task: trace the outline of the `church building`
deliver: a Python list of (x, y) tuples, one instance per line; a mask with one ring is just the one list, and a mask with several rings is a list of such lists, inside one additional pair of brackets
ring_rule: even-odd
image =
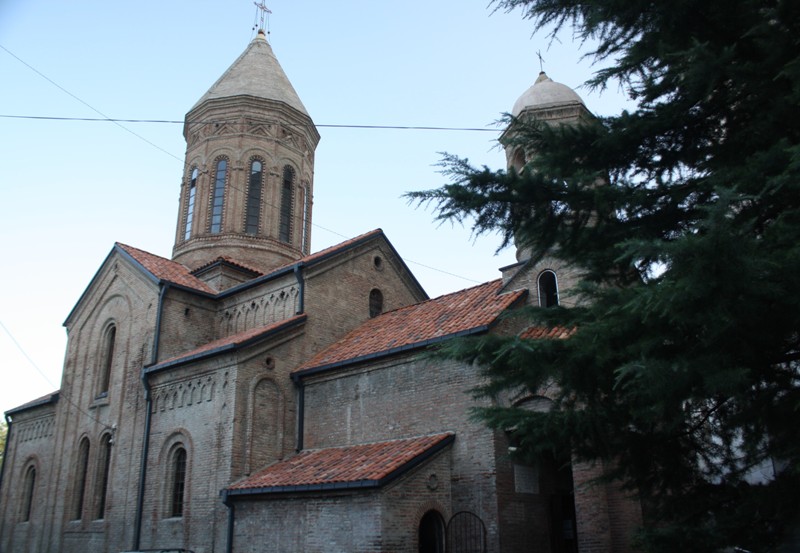
[[(513, 432), (493, 431), (471, 417), (471, 408), (493, 402), (546, 410), (547, 394), (475, 399), (469, 391), (484, 381), (479, 367), (425, 355), (451, 337), (526, 331), (502, 315), (525, 305), (546, 307), (566, 303), (578, 270), (549, 257), (532, 264), (530, 252), (520, 247), (516, 264), (501, 269), (502, 278), (431, 300), (380, 228), (321, 251), (310, 252), (315, 152), (320, 135), (261, 31), (241, 55), (187, 113), (183, 130), (187, 146), (171, 260), (116, 242), (66, 320), (68, 342), (60, 390), (5, 412), (9, 430), (0, 485), (0, 552), (101, 553), (161, 549), (206, 553), (255, 552), (607, 553), (629, 551), (629, 539), (641, 519), (641, 506), (615, 487), (594, 482), (604, 467), (548, 458), (524, 466), (512, 458)], [(517, 117), (535, 116), (551, 124), (569, 124), (592, 116), (576, 93), (542, 74), (512, 108)], [(509, 167), (522, 167), (526, 153), (508, 150)]]

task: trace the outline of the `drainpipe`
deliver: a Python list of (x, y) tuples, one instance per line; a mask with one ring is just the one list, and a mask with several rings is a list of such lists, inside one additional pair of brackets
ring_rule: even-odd
[(299, 263), (294, 266), (294, 271), (295, 277), (298, 283), (299, 289), (299, 301), (298, 308), (295, 314), (302, 314), (304, 310), (305, 281), (302, 274), (302, 270), (304, 266), (302, 263)]
[(301, 378), (297, 375), (293, 374), (291, 377), (297, 389), (298, 397), (297, 429), (296, 440), (296, 452), (300, 452), (304, 446), (303, 439), (304, 441), (304, 412), (305, 394), (304, 385)]
[[(292, 379), (298, 391), (298, 413), (296, 443), (296, 453), (303, 449), (304, 421), (304, 406), (305, 400), (304, 386), (300, 378), (292, 374)], [(304, 313), (305, 288), (305, 281), (302, 274), (302, 270), (304, 266), (301, 262), (294, 266), (294, 273), (298, 283), (299, 289), (299, 304), (296, 314), (300, 314)]]
[(227, 489), (223, 489), (221, 493), (223, 502), (228, 509), (227, 525), (226, 544), (225, 553), (233, 553), (234, 530), (235, 514), (235, 504), (230, 500)]
[[(141, 376), (144, 394), (146, 414), (140, 468), (138, 492), (135, 516), (133, 550), (139, 550), (142, 525), (144, 496), (147, 471), (147, 460), (149, 452), (149, 445), (151, 425), (152, 397), (146, 371), (143, 366)], [(161, 284), (159, 296), (157, 314), (151, 358), (151, 364), (155, 364), (158, 358), (164, 297), (170, 285), (166, 282)]]

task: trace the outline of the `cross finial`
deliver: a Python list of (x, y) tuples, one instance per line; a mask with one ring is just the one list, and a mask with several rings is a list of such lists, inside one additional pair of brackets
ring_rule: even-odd
[(543, 72), (543, 65), (544, 61), (542, 56), (540, 50), (536, 52), (536, 54), (539, 60), (540, 66), (540, 71)]
[(268, 32), (265, 27), (265, 21), (268, 15), (272, 13), (265, 4), (263, 0), (259, 2), (253, 2), (257, 9), (258, 26), (258, 30), (264, 32)]

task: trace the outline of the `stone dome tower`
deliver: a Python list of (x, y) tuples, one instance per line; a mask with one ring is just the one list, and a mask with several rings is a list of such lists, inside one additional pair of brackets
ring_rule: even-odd
[(313, 193), (314, 153), (320, 137), (313, 122), (278, 62), (263, 32), (259, 31), (247, 48), (186, 115), (183, 131), (187, 146), (184, 177), (182, 182), (173, 259), (195, 270), (222, 258), (265, 273), (298, 259), (309, 252)]
[[(543, 122), (548, 125), (574, 125), (592, 120), (594, 116), (589, 112), (580, 96), (570, 87), (552, 80), (542, 71), (532, 86), (527, 89), (514, 103), (511, 114), (519, 122), (534, 120)], [(515, 125), (513, 121), (500, 138), (505, 150), (508, 169), (522, 170), (526, 163), (535, 155), (535, 151), (525, 149), (513, 140), (515, 133)], [(524, 261), (531, 257), (532, 252), (518, 244), (516, 255), (517, 261)]]

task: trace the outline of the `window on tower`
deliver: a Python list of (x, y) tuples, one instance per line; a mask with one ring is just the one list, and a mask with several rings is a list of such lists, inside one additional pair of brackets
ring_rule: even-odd
[(248, 234), (254, 235), (258, 234), (260, 223), (261, 203), (263, 184), (263, 166), (261, 161), (257, 160), (253, 160), (251, 164), (248, 190), (246, 214), (245, 231)]
[(280, 215), (279, 238), (282, 242), (289, 242), (291, 239), (291, 224), (293, 205), (293, 194), (294, 188), (295, 172), (292, 167), (287, 165), (283, 171), (283, 178), (281, 194), (281, 206)]
[(559, 302), (558, 289), (556, 275), (552, 270), (546, 270), (539, 275), (538, 282), (539, 305), (546, 308), (558, 306)]
[(188, 240), (191, 236), (191, 231), (195, 201), (197, 179), (198, 177), (198, 170), (195, 166), (192, 171), (189, 185), (188, 196), (187, 211), (185, 221), (185, 225), (184, 240)]
[(218, 160), (215, 173), (215, 182), (213, 190), (212, 203), (210, 233), (220, 233), (222, 228), (222, 222), (224, 199), (224, 192), (227, 173), (228, 163), (227, 159), (223, 158)]

